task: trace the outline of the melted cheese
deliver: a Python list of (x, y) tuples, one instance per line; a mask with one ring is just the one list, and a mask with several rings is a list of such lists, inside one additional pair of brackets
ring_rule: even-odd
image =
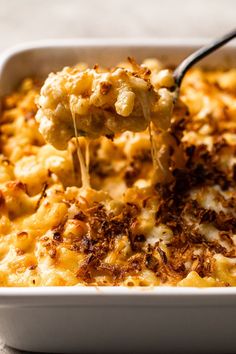
[[(75, 120), (75, 114), (74, 109), (72, 103), (71, 105), (71, 110), (73, 123), (75, 136), (76, 142), (76, 147), (78, 158), (80, 165), (81, 174), (82, 184), (82, 188), (86, 189), (89, 188), (90, 188), (90, 179), (89, 175), (88, 164), (86, 165), (85, 162), (80, 146), (79, 140), (76, 123)], [(86, 148), (86, 153), (87, 157), (86, 162), (88, 163), (89, 159), (89, 150), (88, 152)]]

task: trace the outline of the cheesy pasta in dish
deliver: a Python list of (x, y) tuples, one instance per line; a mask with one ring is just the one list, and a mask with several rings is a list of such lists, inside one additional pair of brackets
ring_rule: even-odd
[(110, 70), (104, 70), (97, 65), (92, 69), (86, 68), (86, 64), (81, 64), (74, 67), (65, 67), (62, 71), (55, 74), (51, 73), (42, 87), (38, 101), (39, 109), (35, 119), (39, 122), (39, 129), (46, 140), (58, 149), (65, 149), (68, 142), (75, 134), (75, 125), (78, 136), (84, 136), (92, 138), (103, 136), (113, 137), (114, 134), (126, 131), (132, 131), (136, 132), (145, 130), (151, 120), (158, 128), (168, 130), (170, 123), (170, 118), (173, 106), (173, 94), (169, 89), (175, 87), (174, 78), (169, 70), (160, 70), (154, 76), (148, 66), (148, 61), (145, 66), (140, 66), (130, 57), (128, 62)]
[[(140, 67), (132, 60), (108, 71), (96, 67), (90, 71), (84, 63), (72, 68), (63, 69), (62, 74), (51, 74), (44, 84), (36, 80), (28, 78), (23, 81), (18, 90), (2, 99), (0, 123), (0, 286), (108, 286), (190, 286), (203, 287), (236, 286), (236, 70), (210, 70), (194, 69), (189, 72), (183, 82), (179, 98), (173, 109), (172, 82), (171, 71), (165, 71), (157, 60), (148, 59)], [(150, 122), (143, 108), (143, 100), (148, 102)], [(65, 87), (64, 75), (71, 78), (70, 87)], [(83, 170), (89, 180), (86, 187), (83, 183)]]

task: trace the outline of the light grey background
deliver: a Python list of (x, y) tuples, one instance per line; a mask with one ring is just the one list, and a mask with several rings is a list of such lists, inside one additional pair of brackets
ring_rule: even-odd
[[(198, 37), (207, 38), (215, 37), (236, 27), (236, 0), (0, 0), (0, 53), (8, 47), (22, 42), (40, 39), (92, 37), (129, 37), (142, 38), (146, 37), (159, 38), (194, 38)], [(0, 338), (0, 354), (14, 354), (19, 352), (4, 346)]]
[(159, 37), (163, 38), (174, 37), (213, 37), (229, 30), (236, 26), (236, 0), (0, 0), (0, 50), (23, 41), (47, 38), (106, 37)]

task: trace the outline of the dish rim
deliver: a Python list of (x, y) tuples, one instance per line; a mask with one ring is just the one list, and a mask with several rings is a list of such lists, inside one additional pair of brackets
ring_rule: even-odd
[[(45, 298), (50, 298), (54, 296), (87, 296), (91, 297), (102, 296), (119, 296), (124, 297), (128, 296), (143, 297), (143, 296), (154, 297), (172, 296), (180, 298), (191, 296), (201, 297), (200, 298), (207, 296), (214, 297), (218, 296), (223, 297), (236, 296), (236, 287), (212, 287), (208, 288), (188, 287), (158, 286), (137, 287), (113, 286), (51, 286), (47, 287), (43, 286), (37, 287), (0, 287), (0, 303), (7, 298), (35, 298), (39, 296)], [(2, 51), (0, 55), (0, 77), (8, 60), (18, 54), (35, 49), (39, 49), (71, 47), (100, 47), (104, 46), (111, 47), (138, 47), (142, 48), (159, 46), (177, 49), (182, 47), (192, 49), (196, 49), (209, 41), (209, 38), (175, 38), (171, 39), (159, 38), (129, 38), (125, 39), (119, 38), (84, 38), (76, 39), (71, 38), (67, 39), (45, 39), (21, 43), (10, 47)], [(236, 50), (236, 43), (231, 42), (224, 47), (224, 51)]]
[[(88, 296), (89, 295), (93, 296), (96, 295), (122, 295), (124, 296), (129, 295), (142, 296), (147, 294), (152, 296), (175, 295), (181, 296), (190, 295), (196, 295), (200, 296), (207, 295), (213, 296), (218, 295), (236, 295), (236, 286), (232, 287), (209, 287), (204, 288), (194, 287), (161, 286), (134, 287), (117, 286), (81, 286), (77, 285), (73, 286), (55, 286), (21, 287), (0, 287), (0, 296), (13, 296), (16, 294), (11, 290), (17, 290), (17, 295), (22, 296), (28, 296), (26, 295), (35, 296), (40, 295), (53, 296), (56, 289), (62, 295), (79, 295), (79, 294)], [(118, 293), (114, 293), (114, 289), (117, 290), (119, 289)], [(69, 292), (67, 290), (73, 290)]]
[[(192, 39), (188, 38), (173, 38), (169, 39), (161, 38), (146, 38), (144, 37), (140, 39), (136, 38), (129, 38), (123, 39), (118, 37), (116, 38), (107, 38), (88, 38), (48, 39), (44, 39), (32, 41), (28, 41), (17, 44), (3, 50), (0, 56), (0, 76), (5, 63), (12, 57), (20, 53), (25, 52), (29, 50), (36, 49), (49, 48), (78, 46), (89, 47), (100, 47), (104, 46), (115, 47), (152, 47), (157, 46), (178, 48), (182, 47), (189, 48), (187, 47), (196, 49), (208, 43), (209, 43), (210, 38), (197, 37)], [(232, 41), (225, 45), (222, 49), (228, 51), (226, 50), (236, 49), (236, 44)]]

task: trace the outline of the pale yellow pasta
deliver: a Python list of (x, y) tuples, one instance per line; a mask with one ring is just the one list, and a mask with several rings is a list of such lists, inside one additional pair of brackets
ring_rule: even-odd
[(158, 278), (153, 275), (153, 273), (147, 270), (146, 270), (137, 276), (128, 276), (124, 281), (122, 285), (129, 287), (156, 286), (160, 285), (160, 282)]
[(227, 284), (232, 286), (236, 286), (236, 260), (234, 259), (229, 259), (221, 255), (217, 255), (216, 257), (215, 255), (216, 261), (215, 277), (220, 281)]
[(219, 282), (211, 277), (205, 277), (203, 278), (199, 276), (197, 272), (193, 271), (189, 273), (187, 277), (180, 281), (177, 285), (181, 287), (197, 287), (201, 288), (208, 287), (214, 287), (219, 286), (222, 284)]

